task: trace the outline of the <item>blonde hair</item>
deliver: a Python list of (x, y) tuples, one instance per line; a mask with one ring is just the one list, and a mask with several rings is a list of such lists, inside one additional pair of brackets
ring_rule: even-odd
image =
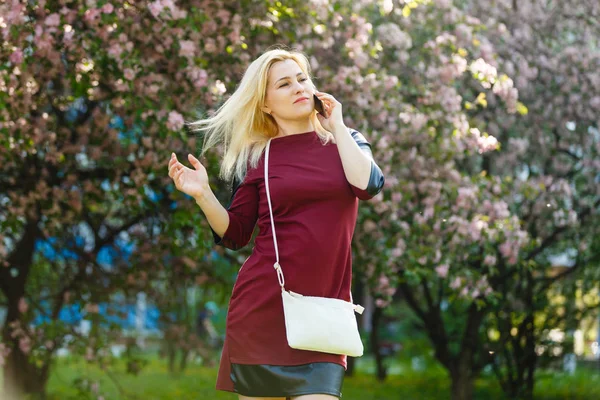
[[(252, 168), (256, 167), (269, 139), (275, 137), (278, 133), (278, 127), (274, 118), (261, 110), (264, 105), (269, 72), (272, 65), (276, 62), (291, 59), (295, 61), (310, 80), (310, 65), (306, 56), (299, 52), (286, 50), (279, 48), (265, 52), (248, 66), (238, 87), (235, 91), (216, 112), (212, 117), (202, 119), (189, 123), (197, 131), (205, 131), (202, 154), (218, 144), (223, 144), (223, 156), (220, 172), (220, 177), (230, 182), (234, 177), (241, 182), (246, 174), (248, 165)], [(326, 143), (333, 139), (333, 135), (322, 127), (315, 112), (309, 117), (322, 142)]]

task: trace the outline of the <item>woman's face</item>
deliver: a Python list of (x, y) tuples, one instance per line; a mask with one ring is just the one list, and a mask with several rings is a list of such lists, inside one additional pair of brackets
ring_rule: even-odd
[(284, 120), (300, 120), (308, 118), (312, 113), (314, 109), (314, 99), (313, 101), (314, 88), (312, 82), (295, 61), (290, 59), (274, 63), (269, 71), (264, 111), (270, 114), (277, 119)]

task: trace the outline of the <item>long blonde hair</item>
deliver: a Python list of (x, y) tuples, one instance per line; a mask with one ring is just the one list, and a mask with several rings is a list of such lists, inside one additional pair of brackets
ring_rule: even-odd
[[(202, 119), (189, 123), (195, 130), (205, 132), (202, 154), (218, 144), (223, 144), (223, 158), (220, 171), (220, 177), (228, 181), (235, 177), (241, 182), (244, 178), (249, 164), (252, 168), (256, 167), (269, 139), (275, 137), (278, 133), (278, 127), (274, 118), (261, 110), (265, 102), (268, 74), (272, 65), (276, 62), (291, 59), (295, 61), (311, 81), (310, 70), (310, 65), (306, 56), (300, 52), (284, 50), (279, 48), (265, 52), (248, 66), (238, 87), (235, 91), (216, 112), (212, 117)], [(326, 143), (333, 139), (332, 134), (323, 128), (314, 112), (310, 117), (311, 121), (323, 143)]]

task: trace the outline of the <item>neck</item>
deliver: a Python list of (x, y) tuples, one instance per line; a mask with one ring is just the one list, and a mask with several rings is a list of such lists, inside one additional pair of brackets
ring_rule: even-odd
[(278, 135), (276, 136), (285, 136), (303, 133), (308, 132), (316, 130), (315, 129), (311, 121), (307, 119), (308, 120), (296, 121), (282, 121), (278, 120), (277, 124), (279, 128)]

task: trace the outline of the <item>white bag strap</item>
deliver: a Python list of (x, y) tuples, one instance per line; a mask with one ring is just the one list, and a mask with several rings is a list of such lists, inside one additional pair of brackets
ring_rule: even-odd
[(274, 263), (274, 267), (277, 272), (278, 280), (283, 292), (284, 289), (285, 281), (284, 277), (279, 261), (279, 254), (277, 241), (276, 236), (273, 213), (270, 195), (268, 174), (269, 158), (271, 139), (267, 142), (265, 153), (264, 170), (264, 176), (265, 186), (270, 214), (270, 218), (272, 230), (274, 246), (276, 257), (276, 262)]
[[(272, 206), (270, 195), (269, 183), (268, 174), (269, 158), (271, 139), (268, 140), (265, 151), (264, 171), (264, 175), (265, 187), (269, 209), (270, 215), (270, 219), (273, 236), (274, 247), (276, 256), (276, 262), (274, 263), (274, 267), (277, 273), (279, 283), (283, 292), (285, 289), (285, 281), (282, 269), (279, 263), (279, 254), (273, 215)], [(361, 315), (364, 310), (363, 306), (358, 305), (354, 305), (351, 292), (350, 293), (350, 301), (352, 304), (355, 311)]]

